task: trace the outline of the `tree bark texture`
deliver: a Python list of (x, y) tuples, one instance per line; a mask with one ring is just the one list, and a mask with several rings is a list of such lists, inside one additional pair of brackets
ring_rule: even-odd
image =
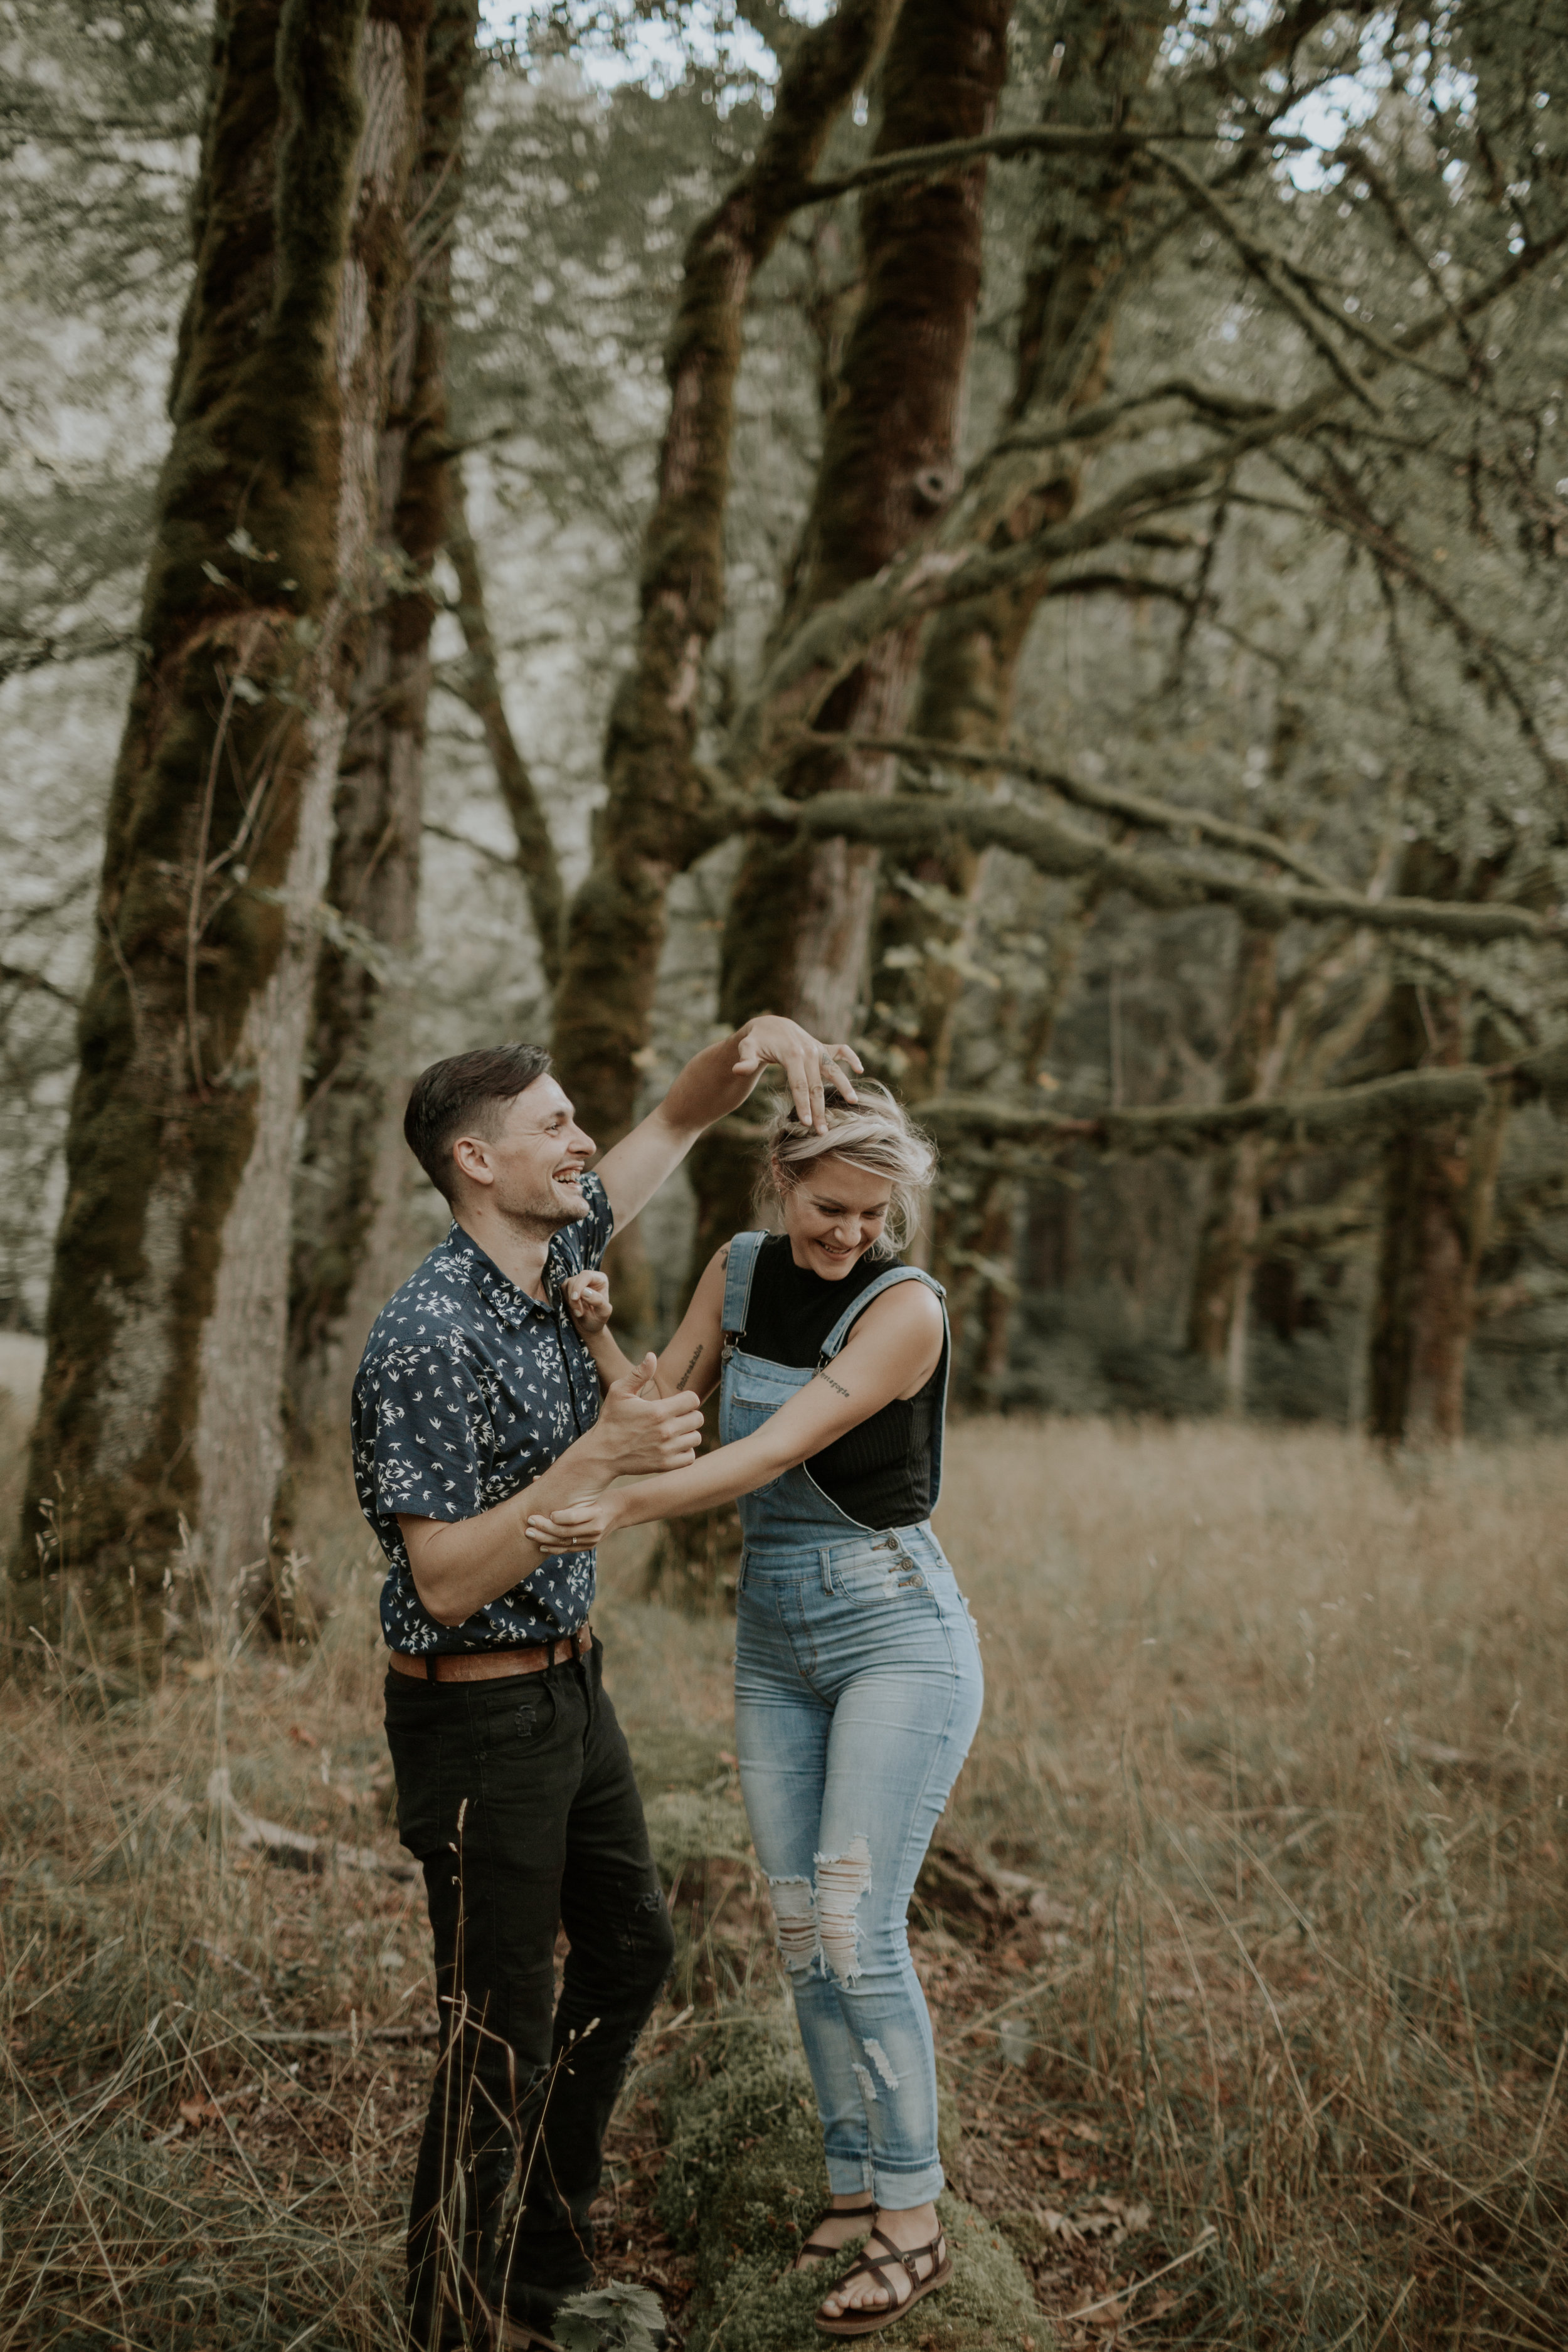
[(565, 904), (563, 879), (548, 823), (529, 767), (518, 745), (506, 711), (479, 551), (471, 533), (460, 476), (454, 480), (447, 544), (458, 582), (458, 615), (467, 648), (461, 684), (457, 690), (481, 725), (499, 792), (513, 828), (517, 865), (532, 916), (542, 971), (552, 990), (562, 975)]
[[(1489, 1236), (1496, 1183), (1509, 1111), (1509, 1093), (1500, 1087), (1476, 1110), (1391, 1135), (1384, 1147), (1381, 1234), (1369, 1349), (1368, 1419), (1370, 1433), (1387, 1446), (1451, 1444), (1463, 1435), (1465, 1375), (1475, 1316), (1478, 1275)], [(1393, 990), (1387, 1012), (1391, 1066), (1403, 1071), (1460, 1065), (1464, 1057), (1467, 1008), (1462, 992), (1438, 993), (1405, 981)]]
[[(1015, 426), (1027, 413), (1073, 415), (1103, 396), (1125, 262), (1133, 179), (1129, 158), (1084, 155), (1051, 159), (1042, 169), (1044, 210), (1026, 278), (1007, 422)], [(892, 886), (881, 891), (875, 952), (898, 956), (900, 976), (886, 986), (883, 1019), (900, 1091), (911, 1105), (946, 1088), (962, 969), (942, 949), (966, 947), (984, 870), (984, 852), (956, 841), (914, 863), (913, 877), (949, 894), (950, 917)], [(1026, 635), (1049, 584), (1044, 570), (1037, 577), (937, 613), (923, 644), (913, 731), (970, 750), (1002, 745), (1011, 730), (1018, 666)], [(1080, 128), (1122, 127), (1148, 81), (1171, 11), (1167, 0), (1107, 6), (1106, 0), (1079, 0), (1058, 16), (1059, 65), (1044, 121)], [(996, 525), (992, 544), (1005, 547), (1071, 513), (1078, 500), (1082, 463), (1068, 444), (1056, 477), (1023, 499)]]
[[(1228, 1408), (1238, 1412), (1245, 1404), (1247, 1305), (1260, 1213), (1265, 1148), (1256, 1138), (1247, 1138), (1217, 1156), (1211, 1168), (1209, 1200), (1196, 1259), (1188, 1317), (1187, 1345), (1221, 1375)], [(1230, 1030), (1224, 1066), (1224, 1100), (1235, 1102), (1262, 1093), (1276, 1026), (1279, 939), (1276, 933), (1244, 928), (1238, 944)]]
[[(984, 162), (936, 184), (867, 191), (859, 202), (865, 282), (830, 414), (787, 626), (882, 568), (950, 499), (958, 485), (963, 407), (981, 278)], [(770, 1009), (791, 1014), (828, 1041), (849, 1036), (863, 982), (878, 866), (877, 850), (843, 836), (811, 842), (755, 841), (749, 848), (731, 896), (721, 953), (721, 1013), (733, 1024)], [(883, 67), (877, 154), (984, 132), (991, 126), (1005, 74), (1010, 0), (905, 0)], [(919, 631), (899, 630), (881, 641), (841, 684), (819, 717), (826, 731), (896, 732), (913, 681)], [(694, 1155), (699, 1261), (747, 1215), (753, 1172), (749, 1149), (715, 1136)], [(891, 792), (896, 770), (889, 757), (821, 747), (795, 755), (780, 778), (784, 793), (800, 802), (838, 786), (880, 796)]]
[[(963, 409), (981, 278), (984, 168), (979, 165), (938, 184), (866, 192), (860, 205), (866, 290), (847, 342), (835, 405), (828, 416), (792, 621), (883, 567), (952, 497), (958, 485)], [(873, 852), (843, 841), (752, 848), (736, 885), (726, 942), (725, 1011), (735, 1019), (780, 1004), (826, 1038), (848, 1035), (861, 987), (877, 860)], [(985, 132), (992, 125), (1005, 73), (1009, 0), (906, 0), (884, 62), (878, 153)], [(893, 634), (838, 688), (819, 722), (826, 731), (896, 732), (912, 684), (919, 631)], [(781, 782), (787, 795), (803, 800), (829, 788), (889, 793), (895, 778), (890, 759), (817, 748), (792, 759)]]
[(428, 0), (247, 0), (218, 17), (195, 222), (196, 264), (174, 375), (174, 440), (160, 482), (136, 677), (110, 799), (98, 909), (100, 948), (84, 1005), (68, 1143), (68, 1189), (49, 1307), (45, 1383), (30, 1470), (24, 1541), (44, 1536), (43, 1565), (87, 1571), (108, 1611), (127, 1601), (126, 1570), (158, 1584), (183, 1520), (197, 1530), (204, 1569), (221, 1596), (240, 1565), (264, 1554), (283, 1454), (281, 1413), (293, 1140), (341, 748), (363, 635), (363, 571), (377, 508), (376, 464), (405, 189), (414, 150)]
[(305, 1447), (342, 1385), (342, 1360), (395, 1283), (406, 1153), (401, 1129), (408, 1080), (409, 961), (415, 943), (420, 861), (423, 769), (435, 599), (430, 573), (447, 535), (451, 478), (446, 394), (451, 248), (458, 199), (463, 109), (473, 65), (476, 12), (471, 0), (436, 0), (426, 37), (419, 151), (407, 184), (390, 335), (384, 414), (379, 446), (377, 530), (368, 583), (373, 603), (337, 779), (326, 934), (320, 950), (307, 1067), (302, 1146), (295, 1181), (288, 1370), (292, 1437)]
[(703, 663), (724, 609), (723, 527), (744, 307), (757, 272), (775, 247), (836, 121), (874, 65), (897, 12), (897, 0), (843, 0), (831, 19), (794, 40), (784, 64), (770, 125), (754, 162), (690, 237), (666, 363), (670, 396), (654, 509), (644, 540), (636, 657), (615, 698), (605, 746), (606, 802), (596, 826), (593, 863), (572, 907), (553, 1034), (557, 1066), (584, 1126), (605, 1146), (631, 1125), (640, 1081), (636, 1057), (647, 1044), (668, 885), (716, 837), (693, 757)]

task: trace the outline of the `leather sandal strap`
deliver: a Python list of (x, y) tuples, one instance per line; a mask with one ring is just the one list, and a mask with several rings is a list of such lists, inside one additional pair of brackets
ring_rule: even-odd
[(830, 2219), (859, 2217), (878, 2211), (874, 2199), (863, 2203), (847, 2207), (830, 2206), (819, 2212), (811, 2226), (813, 2235), (803, 2243), (799, 2251), (800, 2257), (811, 2254), (826, 2258), (838, 2255), (843, 2252), (843, 2247), (816, 2241), (815, 2231)]
[[(845, 2289), (859, 2275), (873, 2279), (888, 2296), (890, 2309), (900, 2310), (926, 2282), (915, 2266), (926, 2254), (931, 2257), (933, 2270), (941, 2266), (937, 2250), (944, 2243), (944, 2233), (939, 2229), (936, 2238), (925, 2244), (908, 2250), (899, 2248), (879, 2227), (869, 2231), (868, 2244), (832, 2291), (835, 2300), (842, 2300)], [(893, 2267), (901, 2267), (910, 2282), (910, 2296), (898, 2296), (887, 2274)], [(879, 2242), (889, 2250), (885, 2255), (873, 2255), (869, 2250), (871, 2241)]]

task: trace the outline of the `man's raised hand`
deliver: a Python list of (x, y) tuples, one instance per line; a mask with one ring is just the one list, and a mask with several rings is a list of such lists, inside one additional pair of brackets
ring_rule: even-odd
[(739, 1034), (740, 1051), (734, 1066), (735, 1075), (753, 1076), (770, 1064), (784, 1070), (797, 1117), (818, 1133), (826, 1133), (825, 1094), (826, 1080), (831, 1077), (837, 1090), (851, 1102), (858, 1099), (847, 1072), (863, 1070), (861, 1060), (847, 1044), (822, 1045), (795, 1021), (767, 1013), (751, 1021)]
[(684, 1467), (694, 1460), (702, 1427), (701, 1400), (689, 1390), (665, 1399), (640, 1393), (657, 1371), (658, 1357), (650, 1351), (627, 1375), (613, 1382), (605, 1391), (595, 1433), (603, 1460), (612, 1475), (651, 1475)]

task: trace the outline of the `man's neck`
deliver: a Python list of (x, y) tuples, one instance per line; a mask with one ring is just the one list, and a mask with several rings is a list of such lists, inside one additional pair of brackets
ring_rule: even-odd
[(553, 1230), (521, 1226), (514, 1221), (492, 1213), (487, 1215), (482, 1204), (467, 1204), (455, 1212), (456, 1223), (471, 1237), (515, 1287), (538, 1300), (543, 1297), (543, 1270)]

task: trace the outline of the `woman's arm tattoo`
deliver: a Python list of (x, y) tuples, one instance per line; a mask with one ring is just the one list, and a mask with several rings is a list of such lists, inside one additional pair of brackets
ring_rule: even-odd
[(815, 1377), (823, 1381), (838, 1394), (847, 1401), (850, 1401), (850, 1392), (844, 1387), (824, 1368), (819, 1368)]
[(703, 1344), (700, 1342), (696, 1347), (678, 1381), (678, 1388), (683, 1391), (704, 1351)]

